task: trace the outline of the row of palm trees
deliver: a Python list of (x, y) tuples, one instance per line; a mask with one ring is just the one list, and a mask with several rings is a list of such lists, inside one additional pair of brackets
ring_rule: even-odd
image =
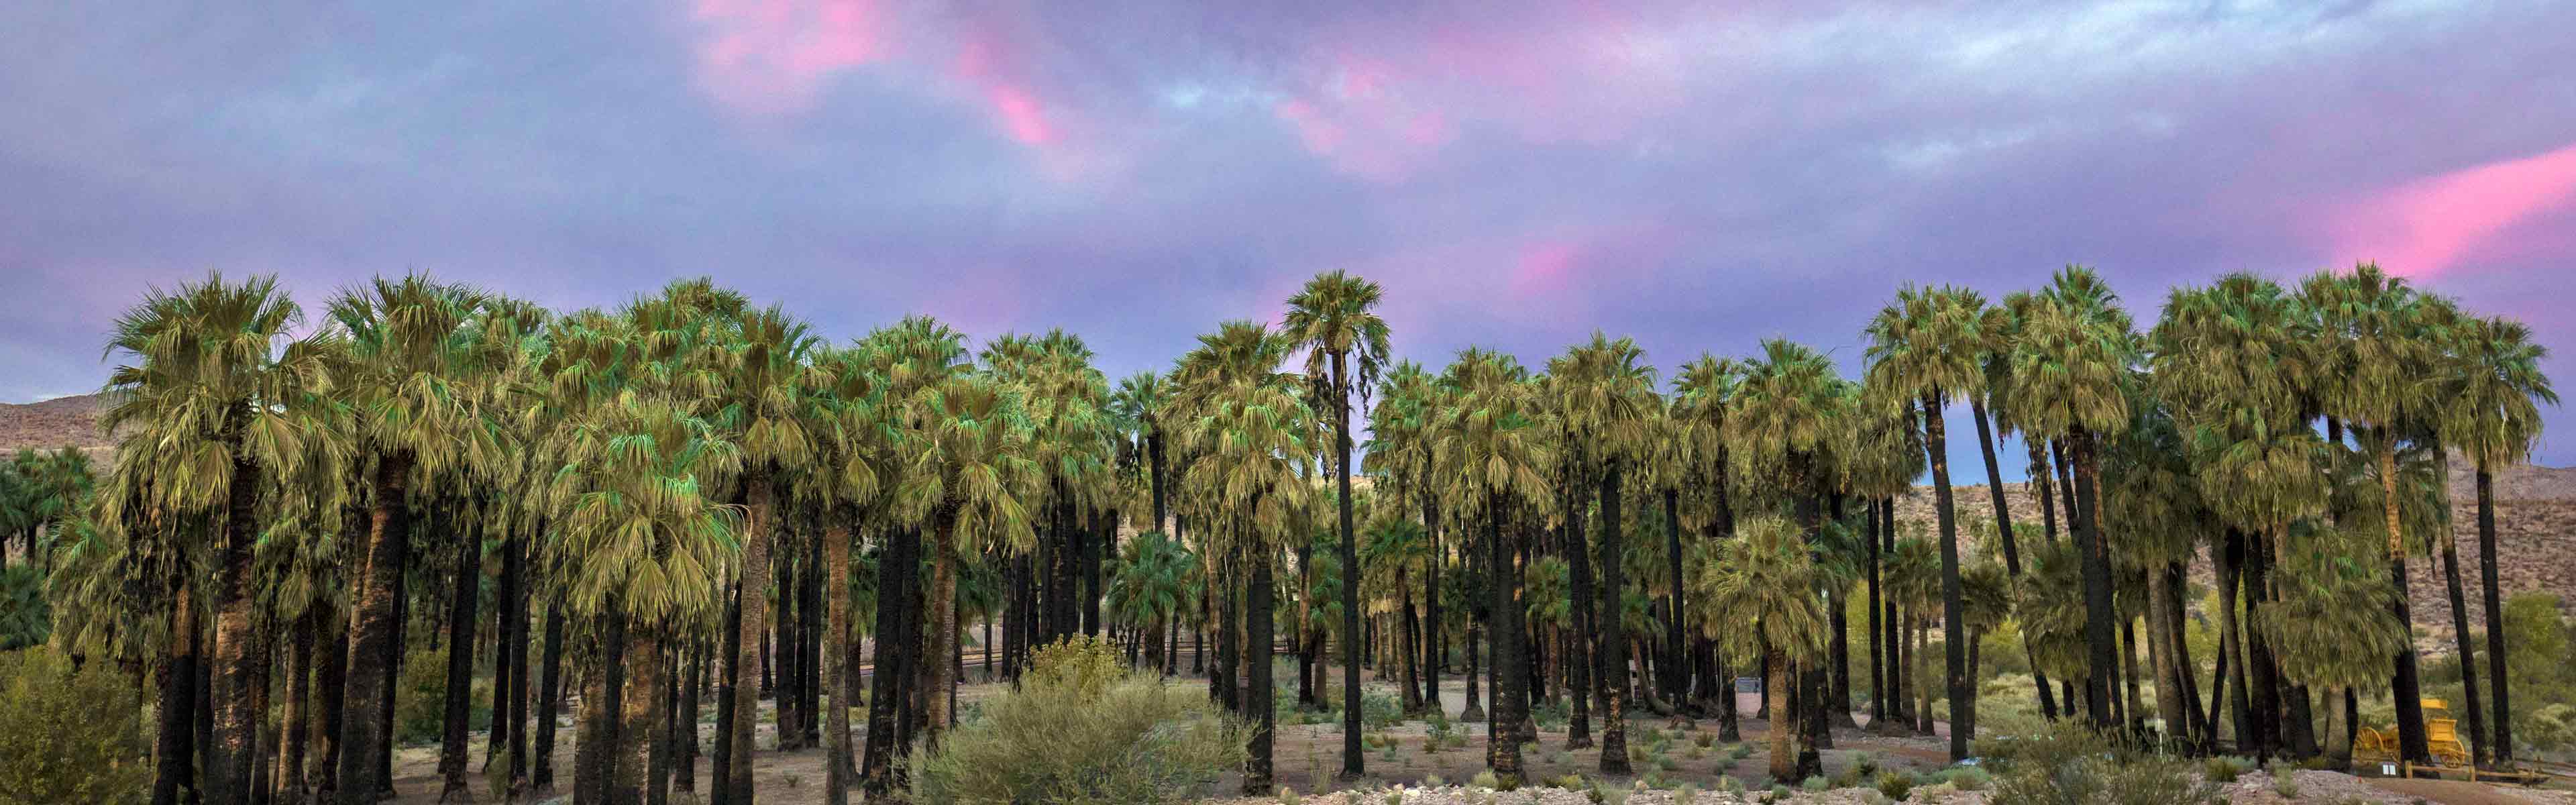
[[(1035, 647), (1070, 634), (1114, 632), (1150, 666), (1177, 671), (1186, 626), (1215, 698), (1253, 725), (1245, 791), (1269, 790), (1277, 645), (1297, 655), (1297, 701), (1319, 706), (1338, 663), (1344, 776), (1364, 775), (1360, 666), (1371, 657), (1400, 673), (1405, 708), (1434, 707), (1453, 658), (1466, 664), (1466, 719), (1491, 721), (1488, 764), (1516, 778), (1535, 703), (1569, 693), (1568, 745), (1600, 745), (1604, 773), (1625, 773), (1630, 711), (1716, 713), (1733, 734), (1735, 668), (1766, 676), (1775, 778), (1803, 779), (1852, 711), (1849, 607), (1862, 596), (1872, 721), (1929, 730), (1933, 697), (1902, 673), (1938, 624), (1954, 757), (1974, 740), (1978, 635), (2019, 629), (2041, 709), (2109, 726), (2147, 722), (2142, 683), (2167, 736), (2195, 748), (2227, 736), (2261, 754), (2317, 752), (2312, 707), (2348, 729), (2358, 690), (2391, 687), (2410, 756), (2424, 757), (2403, 559), (2438, 544), (2465, 658), (2472, 657), (2443, 480), (2454, 452), (2477, 463), (2487, 622), (2499, 622), (2490, 475), (2527, 454), (2550, 390), (2526, 328), (2473, 315), (2367, 265), (2285, 287), (2245, 274), (2174, 292), (2155, 328), (2141, 333), (2104, 282), (2081, 267), (1992, 305), (1964, 288), (1905, 289), (1868, 324), (1867, 372), (1850, 380), (1820, 351), (1775, 338), (1750, 357), (1693, 359), (1665, 389), (1635, 343), (1598, 334), (1533, 371), (1508, 354), (1470, 347), (1437, 372), (1393, 357), (1374, 282), (1328, 272), (1291, 297), (1284, 325), (1226, 321), (1166, 371), (1109, 383), (1080, 339), (1062, 332), (994, 337), (973, 355), (952, 328), (915, 316), (839, 345), (704, 279), (678, 282), (616, 308), (565, 312), (422, 276), (377, 280), (338, 292), (313, 330), (270, 278), (156, 289), (116, 324), (108, 411), (117, 457), (46, 546), (58, 642), (158, 686), (155, 802), (371, 802), (387, 793), (400, 668), (443, 651), (442, 800), (469, 800), (471, 681), (489, 667), (494, 726), (484, 746), (506, 799), (551, 791), (557, 714), (576, 712), (575, 799), (657, 803), (694, 783), (701, 695), (715, 696), (714, 802), (750, 802), (758, 698), (773, 692), (779, 748), (825, 747), (827, 796), (899, 793), (906, 746), (936, 751), (979, 622), (986, 666), (1014, 679)], [(1963, 400), (1978, 431), (1995, 540), (1963, 551), (1947, 452), (1947, 410)], [(2205, 550), (2218, 569), (2222, 646), (2206, 696), (2183, 635), (2187, 565)], [(2472, 688), (2469, 716), (2484, 761), (2511, 759), (2501, 634), (2488, 633), (2494, 729)], [(1995, 445), (2014, 434), (2025, 444), (2037, 519), (2010, 512)], [(1895, 504), (1931, 475), (1935, 537), (1900, 540)], [(1355, 467), (1354, 408), (1367, 411), (1366, 468)], [(848, 720), (858, 698), (867, 702), (863, 750)]]

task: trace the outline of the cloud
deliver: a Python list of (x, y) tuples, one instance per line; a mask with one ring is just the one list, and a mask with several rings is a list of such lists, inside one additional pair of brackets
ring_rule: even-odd
[(2576, 142), (2546, 153), (2491, 162), (2406, 183), (2335, 215), (2332, 224), (2336, 253), (2358, 260), (2376, 260), (2389, 271), (2419, 277), (2433, 277), (2454, 269), (2503, 232), (2542, 213), (2564, 207), (2576, 194)]
[(697, 82), (709, 94), (740, 111), (762, 115), (790, 114), (809, 110), (824, 83), (840, 72), (887, 59), (892, 53), (885, 10), (874, 0), (696, 0), (692, 18), (701, 29), (695, 51)]

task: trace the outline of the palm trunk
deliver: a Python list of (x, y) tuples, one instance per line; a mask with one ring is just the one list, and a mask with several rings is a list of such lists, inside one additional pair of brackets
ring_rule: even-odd
[[(1610, 460), (1601, 481), (1601, 508), (1604, 527), (1599, 539), (1602, 551), (1600, 602), (1596, 624), (1603, 679), (1598, 680), (1604, 703), (1601, 762), (1600, 767), (1604, 774), (1627, 775), (1631, 769), (1625, 742), (1625, 717), (1630, 672), (1624, 628), (1623, 528), (1622, 517), (1624, 506), (1622, 461)], [(1579, 557), (1583, 551), (1581, 545), (1572, 546)]]
[(2093, 671), (2087, 682), (2089, 716), (2098, 727), (2113, 728), (2111, 676), (2117, 672), (2110, 565), (2100, 526), (2094, 517), (2098, 470), (2093, 441), (2089, 434), (2079, 432), (2071, 436), (2077, 505), (2072, 514), (2082, 566), (2087, 617), (2088, 666)]
[(2177, 664), (2173, 647), (2175, 638), (2166, 628), (2170, 618), (2166, 610), (2169, 602), (2168, 578), (2160, 569), (2147, 572), (2149, 591), (2148, 633), (2150, 662), (2156, 681), (2156, 701), (2158, 714), (2163, 721), (2163, 731), (2167, 736), (2188, 735), (2189, 719), (2185, 716), (2186, 699), (2180, 683), (2180, 674), (2188, 672)]
[(448, 653), (442, 719), (443, 734), (438, 769), (441, 780), (439, 802), (470, 802), (472, 798), (467, 776), (470, 746), (469, 719), (481, 574), (480, 540), (472, 536), (460, 537), (456, 580), (449, 609), (448, 632)]
[(2476, 654), (2468, 617), (2462, 580), (2459, 574), (2457, 540), (2446, 532), (2440, 540), (2443, 553), (2443, 568), (2453, 624), (2455, 644), (2461, 661), (2463, 690), (2468, 728), (2465, 738), (2470, 747), (2473, 765), (2488, 762), (2492, 748), (2488, 739), (2476, 668)]
[(1331, 353), (1332, 372), (1331, 389), (1335, 420), (1335, 471), (1338, 494), (1338, 521), (1340, 561), (1347, 579), (1342, 588), (1344, 630), (1343, 695), (1344, 720), (1341, 780), (1356, 780), (1366, 773), (1362, 749), (1362, 716), (1358, 642), (1360, 607), (1358, 592), (1360, 572), (1356, 551), (1351, 478), (1353, 444), (1348, 396), (1347, 355), (1339, 350)]
[(208, 802), (250, 802), (255, 797), (251, 775), (257, 728), (266, 713), (253, 711), (250, 687), (257, 673), (253, 648), (252, 548), (258, 530), (252, 519), (262, 476), (261, 467), (246, 460), (234, 461), (222, 537), (217, 553), (213, 667), (215, 704), (213, 743), (208, 748), (209, 765), (203, 771)]
[(1251, 729), (1247, 740), (1248, 758), (1242, 790), (1248, 796), (1272, 791), (1273, 739), (1276, 721), (1272, 653), (1273, 645), (1273, 549), (1259, 548), (1250, 552), (1250, 578), (1247, 585), (1246, 644), (1250, 655), (1246, 663), (1250, 687), (1245, 696), (1246, 720)]
[(1589, 704), (1597, 688), (1589, 639), (1596, 631), (1596, 602), (1586, 529), (1592, 488), (1578, 471), (1571, 471), (1560, 495), (1563, 504), (1561, 550), (1567, 557), (1569, 608), (1574, 636), (1560, 647), (1559, 658), (1572, 677), (1570, 684), (1575, 690), (1570, 707), (1566, 744), (1568, 749), (1588, 748), (1595, 744), (1591, 734)]
[(1797, 780), (1798, 758), (1795, 736), (1798, 730), (1787, 717), (1790, 710), (1788, 698), (1791, 681), (1788, 661), (1784, 652), (1772, 648), (1765, 654), (1769, 671), (1764, 688), (1766, 708), (1776, 717), (1768, 731), (1769, 746), (1768, 761), (1770, 774), (1775, 781)]
[(911, 529), (886, 529), (886, 550), (876, 558), (876, 667), (868, 694), (868, 744), (857, 768), (872, 800), (894, 793), (894, 731), (896, 727), (896, 702), (903, 702), (902, 685), (910, 670), (904, 664), (904, 622), (915, 616), (904, 601), (910, 601), (907, 587), (919, 574), (920, 558), (913, 554), (918, 541)]
[(1488, 764), (1505, 783), (1516, 785), (1523, 780), (1522, 760), (1516, 731), (1526, 714), (1520, 709), (1528, 678), (1521, 670), (1520, 584), (1510, 546), (1502, 540), (1502, 502), (1500, 494), (1487, 493), (1487, 530), (1493, 649), (1491, 667), (1495, 670), (1494, 695), (1488, 739)]
[(390, 785), (379, 762), (389, 747), (388, 720), (380, 716), (391, 708), (395, 666), (389, 659), (399, 655), (396, 595), (407, 559), (409, 518), (405, 506), (410, 455), (398, 452), (379, 459), (364, 567), (353, 592), (349, 691), (345, 699), (360, 717), (344, 719), (337, 799), (340, 805), (374, 805), (380, 790)]
[(828, 644), (821, 653), (822, 672), (821, 683), (827, 699), (823, 737), (825, 748), (825, 797), (827, 805), (847, 805), (855, 770), (852, 765), (848, 694), (850, 686), (847, 658), (851, 655), (849, 605), (849, 529), (836, 525), (826, 530), (823, 541), (828, 594), (826, 634)]
[(1407, 568), (1399, 567), (1397, 571), (1397, 583), (1402, 624), (1400, 636), (1401, 640), (1402, 700), (1405, 712), (1409, 715), (1417, 715), (1422, 711), (1423, 703), (1420, 691), (1417, 659), (1419, 652), (1417, 614), (1414, 610)]
[(1880, 514), (1886, 501), (1872, 501), (1869, 505), (1864, 541), (1863, 573), (1866, 590), (1866, 624), (1870, 651), (1870, 716), (1872, 729), (1884, 730), (1889, 715), (1888, 700), (1890, 696), (1887, 642), (1884, 637), (1881, 609), (1881, 580), (1882, 542), (1888, 537), (1883, 533)]
[(342, 745), (340, 740), (346, 715), (344, 696), (350, 640), (347, 613), (339, 611), (328, 613), (326, 622), (330, 631), (329, 641), (317, 647), (317, 667), (313, 685), (325, 694), (316, 697), (319, 724), (313, 729), (308, 801), (317, 803), (331, 800), (335, 793)]
[(684, 666), (677, 671), (679, 688), (677, 710), (671, 717), (677, 744), (673, 750), (674, 760), (673, 769), (674, 785), (678, 790), (694, 794), (697, 789), (695, 767), (702, 754), (701, 738), (698, 727), (702, 693), (705, 689), (707, 670), (710, 663), (708, 645), (704, 639), (693, 639), (684, 653)]
[(1668, 485), (1663, 491), (1667, 544), (1667, 558), (1670, 584), (1665, 633), (1665, 655), (1663, 661), (1663, 695), (1678, 710), (1686, 709), (1689, 689), (1688, 663), (1682, 623), (1688, 612), (1685, 596), (1684, 563), (1680, 534), (1681, 522), (1678, 517), (1678, 487)]
[(2327, 693), (2327, 718), (2324, 754), (2328, 762), (2327, 770), (2340, 771), (2351, 768), (2352, 748), (2351, 731), (2347, 727), (2350, 715), (2342, 705), (2342, 688), (2328, 688)]
[(542, 677), (537, 690), (537, 703), (528, 790), (533, 798), (542, 798), (553, 794), (554, 748), (558, 717), (563, 701), (562, 663), (566, 638), (564, 613), (558, 598), (548, 603), (544, 637), (545, 647), (540, 664)]
[(309, 609), (294, 622), (284, 670), (285, 688), (280, 715), (282, 733), (277, 760), (278, 776), (276, 786), (282, 805), (302, 805), (309, 795), (305, 763), (308, 740), (308, 710), (312, 698), (310, 681), (316, 640), (314, 622), (319, 616), (319, 611)]
[[(2395, 655), (2392, 685), (2402, 758), (2418, 763), (2429, 763), (2431, 759), (2422, 712), (2419, 674), (2413, 642), (2408, 639)], [(2403, 542), (2404, 532), (2398, 509), (2395, 473), (2394, 434), (2382, 434), (2387, 437), (2380, 448), (2378, 458), (2389, 559), (2395, 593), (2391, 600), (2391, 608), (2399, 623), (2412, 628), (2409, 582)]]
[(505, 655), (510, 670), (507, 697), (510, 728), (505, 793), (507, 800), (516, 802), (528, 789), (529, 712), (530, 590), (526, 566), (528, 546), (523, 540), (514, 540), (509, 547), (508, 560), (513, 568), (513, 595), (506, 605), (509, 627)]
[(1422, 499), (1425, 534), (1430, 546), (1430, 559), (1426, 562), (1424, 592), (1424, 623), (1425, 639), (1423, 647), (1422, 674), (1423, 696), (1428, 707), (1437, 712), (1441, 707), (1438, 690), (1441, 665), (1444, 656), (1439, 601), (1441, 595), (1440, 570), (1445, 558), (1438, 534), (1436, 513), (1427, 494)]
[[(761, 660), (756, 654), (767, 633), (770, 578), (771, 524), (773, 516), (773, 492), (767, 472), (754, 470), (744, 480), (748, 500), (747, 515), (741, 535), (740, 618), (735, 662), (742, 673), (750, 673)], [(728, 788), (727, 802), (736, 805), (751, 805), (755, 796), (752, 756), (758, 711), (759, 686), (738, 678), (731, 692), (733, 707), (728, 726), (730, 751), (727, 778), (720, 783)]]
[(656, 712), (663, 697), (660, 642), (651, 635), (653, 626), (629, 630), (632, 637), (625, 651), (625, 686), (620, 698), (618, 714), (610, 716), (619, 720), (614, 753), (612, 783), (608, 800), (611, 805), (643, 805), (650, 782), (651, 752), (655, 734)]
[[(1925, 420), (1925, 440), (1935, 487), (1942, 567), (1943, 631), (1945, 642), (1945, 678), (1948, 700), (1956, 706), (1971, 701), (1965, 669), (1965, 635), (1953, 493), (1947, 461), (1945, 423), (1939, 394), (1927, 395), (1922, 404)], [(1949, 744), (1950, 761), (1957, 762), (1968, 758), (1973, 734), (1973, 714), (1965, 707), (1953, 707)], [(1998, 524), (2008, 529), (2008, 522)]]
[[(2493, 474), (2486, 458), (2479, 456), (2476, 472), (2477, 523), (2480, 551), (2484, 621), (2487, 626), (2488, 664), (2494, 699), (2494, 740), (2491, 745), (2495, 762), (2500, 765), (2510, 764), (2514, 747), (2511, 730), (2512, 711), (2510, 704), (2506, 657), (2506, 641), (2498, 575), (2498, 553), (2493, 494)], [(2464, 666), (2464, 675), (2475, 673), (2475, 669)]]
[(935, 621), (927, 641), (925, 656), (929, 659), (928, 685), (924, 713), (923, 746), (935, 750), (940, 738), (951, 722), (950, 696), (956, 684), (955, 653), (957, 649), (958, 613), (956, 606), (956, 546), (958, 513), (951, 507), (941, 512), (938, 521), (939, 530), (933, 543), (932, 584), (926, 605), (931, 608)]
[(196, 800), (197, 787), (194, 783), (195, 719), (194, 683), (197, 677), (199, 630), (193, 583), (181, 576), (170, 610), (168, 652), (161, 674), (157, 707), (157, 729), (152, 805), (178, 805)]

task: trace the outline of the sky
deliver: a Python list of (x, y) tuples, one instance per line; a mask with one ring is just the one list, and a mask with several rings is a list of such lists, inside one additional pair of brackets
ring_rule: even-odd
[[(0, 401), (25, 402), (97, 389), (107, 326), (145, 290), (220, 272), (277, 274), (311, 312), (354, 280), (418, 270), (567, 309), (614, 305), (678, 277), (710, 275), (841, 340), (910, 312), (931, 313), (978, 337), (1062, 327), (1084, 336), (1111, 377), (1162, 367), (1225, 319), (1279, 319), (1286, 297), (1315, 272), (1345, 269), (1382, 283), (1397, 353), (1436, 367), (1468, 344), (1502, 348), (1534, 366), (1596, 330), (1635, 337), (1666, 378), (1698, 353), (1746, 355), (1775, 335), (1813, 343), (1859, 373), (1865, 320), (1904, 283), (1962, 285), (1999, 297), (2077, 262), (2103, 272), (2145, 323), (2171, 287), (2247, 270), (2286, 280), (2369, 259), (2475, 311), (2524, 319), (2553, 352), (2547, 370), (2576, 391), (2576, 47), (2576, 3), (2512, 2), (1293, 3), (796, 0), (205, 4), (0, 3)], [(2550, 408), (2539, 462), (2576, 465), (2576, 415)]]

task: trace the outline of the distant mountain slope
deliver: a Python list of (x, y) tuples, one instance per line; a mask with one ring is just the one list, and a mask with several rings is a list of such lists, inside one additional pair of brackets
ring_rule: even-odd
[(96, 393), (59, 398), (28, 404), (0, 404), (0, 453), (12, 453), (24, 447), (48, 450), (64, 447), (79, 447), (99, 458), (112, 447), (113, 441), (97, 430), (97, 417), (104, 398)]

